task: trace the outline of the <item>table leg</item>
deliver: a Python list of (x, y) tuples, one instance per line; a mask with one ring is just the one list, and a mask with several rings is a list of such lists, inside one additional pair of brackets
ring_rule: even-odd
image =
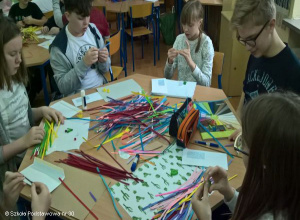
[(157, 29), (156, 27), (157, 32), (156, 34), (158, 50), (158, 60), (160, 60), (160, 49), (159, 45), (160, 35), (160, 19), (159, 21), (160, 17), (160, 6), (159, 6), (157, 7), (156, 8), (156, 19), (157, 19), (156, 23)]

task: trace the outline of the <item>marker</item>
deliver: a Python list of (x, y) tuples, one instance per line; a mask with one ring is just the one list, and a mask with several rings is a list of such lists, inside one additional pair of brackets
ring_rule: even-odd
[(196, 139), (195, 143), (196, 143), (209, 146), (218, 148), (220, 146), (218, 144), (201, 141), (197, 141)]
[(85, 91), (83, 90), (81, 90), (82, 105), (83, 110), (84, 109), (87, 109), (86, 100)]
[(131, 171), (134, 172), (136, 170), (138, 162), (139, 162), (139, 154), (136, 154), (136, 155), (131, 167)]

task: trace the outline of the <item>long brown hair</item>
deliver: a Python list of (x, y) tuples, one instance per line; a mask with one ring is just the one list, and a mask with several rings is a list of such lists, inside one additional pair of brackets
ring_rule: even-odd
[(245, 108), (242, 115), (242, 125), (243, 137), (246, 145), (249, 149), (249, 158), (248, 165), (235, 210), (232, 219), (256, 219), (266, 213), (273, 214), (274, 218), (282, 217), (285, 219), (298, 219), (300, 215), (300, 187), (298, 175), (300, 168), (300, 97), (293, 93), (279, 93), (267, 94), (260, 96), (249, 103)]
[[(188, 25), (194, 22), (198, 22), (199, 20), (203, 19), (204, 11), (203, 13), (203, 8), (199, 0), (191, 0), (186, 3), (182, 9), (180, 20), (181, 24), (188, 24)], [(197, 53), (199, 51), (200, 47), (202, 33), (202, 29), (203, 28), (199, 27), (199, 35), (197, 45), (195, 51)]]
[(4, 47), (6, 43), (7, 43), (16, 37), (21, 35), (21, 33), (19, 29), (12, 19), (8, 17), (2, 16), (0, 16), (0, 90), (5, 89), (3, 88), (7, 87), (7, 89), (11, 91), (12, 89), (12, 82), (27, 84), (28, 78), (26, 69), (23, 61), (23, 57), (21, 55), (22, 61), (18, 70), (16, 74), (12, 76), (8, 74), (8, 69), (6, 60), (4, 52)]

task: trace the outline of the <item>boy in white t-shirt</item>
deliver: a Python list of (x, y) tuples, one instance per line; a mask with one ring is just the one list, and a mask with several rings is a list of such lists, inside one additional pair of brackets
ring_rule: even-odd
[(107, 83), (104, 73), (108, 71), (110, 66), (110, 60), (107, 48), (105, 47), (103, 39), (99, 31), (94, 24), (90, 23), (90, 12), (92, 5), (92, 0), (65, 0), (65, 14), (69, 23), (62, 29), (53, 42), (50, 47), (50, 62), (54, 73), (54, 77), (60, 91), (65, 96), (73, 94), (82, 89), (88, 89), (100, 86), (105, 83)]

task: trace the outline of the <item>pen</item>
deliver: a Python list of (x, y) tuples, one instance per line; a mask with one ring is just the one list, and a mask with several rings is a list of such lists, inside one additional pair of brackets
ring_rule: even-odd
[(85, 92), (84, 90), (81, 90), (82, 105), (83, 110), (84, 109), (87, 109), (86, 103), (86, 99)]
[(196, 139), (195, 143), (196, 143), (209, 146), (218, 148), (220, 146), (218, 144), (201, 141), (197, 141)]
[(139, 154), (136, 154), (136, 155), (131, 167), (131, 171), (134, 172), (136, 170), (138, 162), (139, 162)]

